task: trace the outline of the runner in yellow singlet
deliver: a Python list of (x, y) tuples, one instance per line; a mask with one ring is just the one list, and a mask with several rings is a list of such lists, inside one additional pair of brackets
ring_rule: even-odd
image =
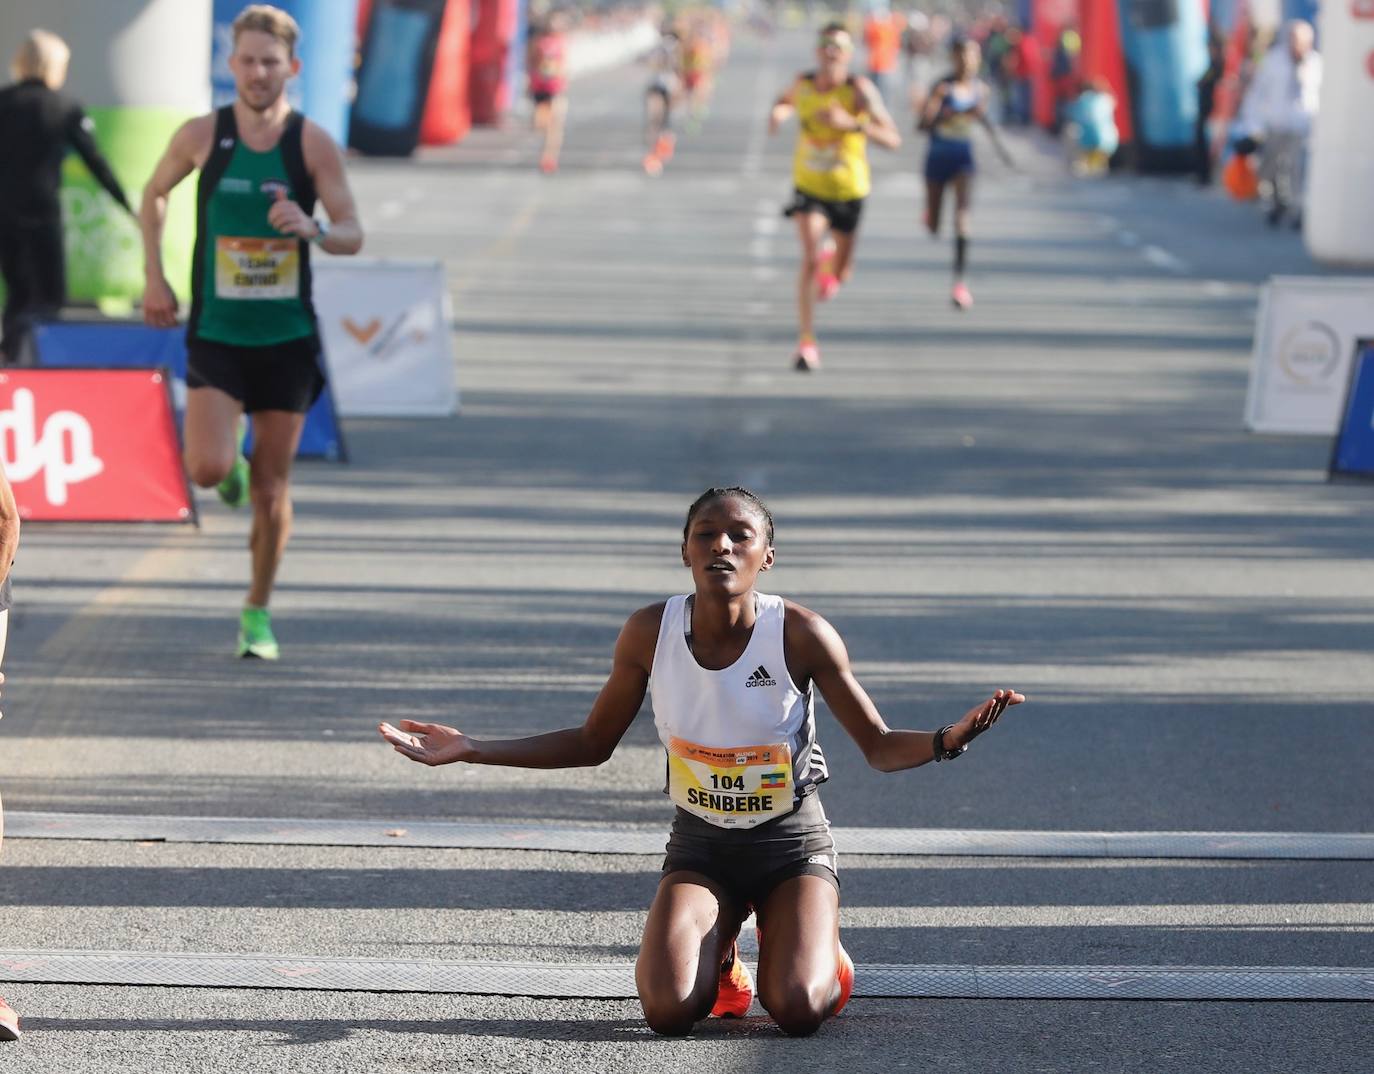
[(820, 361), (814, 330), (814, 302), (829, 300), (851, 275), (854, 244), (863, 204), (871, 186), (867, 149), (869, 140), (892, 150), (900, 147), (901, 136), (871, 81), (848, 73), (853, 47), (849, 33), (837, 22), (822, 28), (817, 48), (818, 68), (800, 75), (772, 107), (769, 118), (770, 135), (795, 113), (800, 127), (793, 163), (794, 198), (784, 214), (796, 218), (803, 256), (798, 283), (799, 340), (795, 357), (796, 369), (804, 371), (818, 369)]

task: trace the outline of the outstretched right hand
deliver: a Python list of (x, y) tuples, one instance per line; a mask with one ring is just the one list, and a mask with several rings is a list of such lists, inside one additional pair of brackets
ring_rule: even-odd
[(145, 323), (155, 327), (175, 327), (177, 323), (177, 300), (174, 293), (164, 276), (150, 276), (147, 281), (143, 298), (143, 312)]
[(383, 721), (377, 729), (384, 739), (399, 753), (417, 762), (432, 766), (470, 760), (474, 752), (468, 738), (456, 729), (448, 726), (402, 719), (399, 723), (399, 728)]

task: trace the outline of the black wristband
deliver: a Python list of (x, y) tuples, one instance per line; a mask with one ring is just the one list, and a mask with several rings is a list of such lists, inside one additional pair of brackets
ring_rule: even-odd
[(952, 724), (943, 727), (935, 732), (933, 743), (933, 758), (936, 763), (954, 759), (962, 755), (968, 749), (967, 745), (951, 750), (946, 749), (944, 743), (944, 735), (954, 728)]

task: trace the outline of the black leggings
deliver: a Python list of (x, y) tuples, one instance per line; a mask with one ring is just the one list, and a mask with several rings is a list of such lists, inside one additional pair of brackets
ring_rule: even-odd
[(32, 363), (31, 331), (34, 320), (55, 315), (65, 302), (66, 290), (62, 224), (60, 218), (56, 220), (18, 223), (0, 220), (0, 273), (3, 277), (6, 292), (0, 348), (6, 364)]

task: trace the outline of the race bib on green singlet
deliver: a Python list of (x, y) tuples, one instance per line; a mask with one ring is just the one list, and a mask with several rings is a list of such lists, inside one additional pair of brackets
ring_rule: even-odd
[(793, 805), (793, 775), (790, 748), (786, 743), (736, 748), (705, 747), (673, 737), (668, 744), (668, 793), (672, 800), (685, 811), (714, 825), (725, 828), (750, 828), (791, 812)]
[(300, 292), (300, 259), (298, 241), (293, 238), (245, 238), (222, 236), (217, 238), (215, 292), (217, 298), (237, 300), (296, 299)]

